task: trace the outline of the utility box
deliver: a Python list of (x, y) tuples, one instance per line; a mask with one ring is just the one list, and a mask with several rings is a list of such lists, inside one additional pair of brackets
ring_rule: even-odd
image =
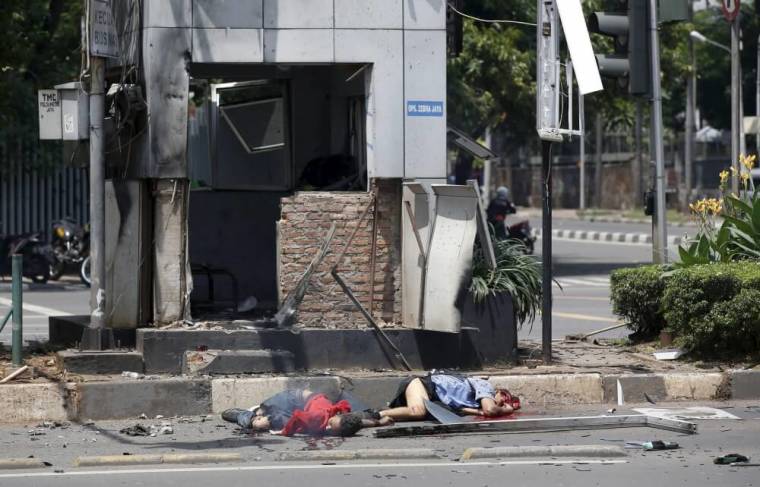
[(89, 96), (81, 87), (81, 83), (77, 82), (71, 82), (55, 86), (60, 101), (61, 119), (61, 128), (62, 140), (66, 141), (79, 140), (85, 140), (89, 138)]
[(57, 90), (38, 90), (39, 136), (40, 140), (61, 140), (62, 136), (61, 117), (61, 107), (59, 95)]

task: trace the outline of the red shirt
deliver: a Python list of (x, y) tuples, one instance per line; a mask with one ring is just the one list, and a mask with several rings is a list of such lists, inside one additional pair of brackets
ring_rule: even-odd
[(302, 434), (319, 435), (325, 432), (329, 419), (338, 414), (347, 413), (351, 411), (350, 405), (346, 400), (342, 400), (334, 404), (323, 394), (314, 394), (306, 403), (303, 410), (297, 410), (293, 412), (292, 416), (281, 432), (285, 436), (291, 436), (295, 434)]

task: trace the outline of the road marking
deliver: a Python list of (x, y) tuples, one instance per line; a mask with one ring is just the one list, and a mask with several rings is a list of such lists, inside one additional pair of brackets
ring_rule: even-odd
[(584, 278), (589, 281), (602, 283), (607, 285), (611, 282), (609, 277), (587, 277), (589, 278)]
[(577, 300), (603, 301), (609, 303), (611, 299), (604, 297), (578, 296), (560, 295), (556, 295), (552, 297), (554, 299)]
[(612, 318), (608, 318), (582, 314), (559, 312), (552, 312), (552, 315), (557, 317), (573, 319), (585, 321), (591, 321), (609, 323), (614, 324), (621, 323), (617, 320)]
[[(40, 313), (44, 315), (67, 316), (72, 316), (72, 314), (67, 312), (55, 309), (31, 304), (27, 303), (23, 303), (23, 309), (31, 312)], [(4, 305), (9, 307), (12, 306), (12, 301), (9, 299), (0, 297), (0, 305)]]
[(564, 278), (559, 278), (555, 283), (562, 287), (570, 287), (565, 285), (567, 284), (589, 287), (609, 287), (609, 282), (602, 283), (589, 280), (580, 279)]
[(338, 469), (385, 468), (430, 468), (453, 467), (462, 468), (484, 466), (527, 466), (580, 464), (585, 465), (603, 465), (626, 464), (629, 460), (593, 460), (587, 459), (565, 460), (547, 460), (530, 460), (491, 462), (435, 462), (413, 463), (391, 463), (383, 464), (379, 463), (345, 464), (327, 465), (321, 464), (299, 465), (268, 465), (248, 466), (168, 468), (110, 470), (84, 470), (57, 472), (34, 472), (7, 474), (0, 474), (0, 479), (5, 478), (63, 477), (68, 476), (119, 475), (154, 474), (208, 472), (264, 471)]

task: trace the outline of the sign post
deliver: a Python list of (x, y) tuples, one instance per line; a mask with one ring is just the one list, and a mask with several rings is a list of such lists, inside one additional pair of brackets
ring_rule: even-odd
[(739, 84), (741, 77), (740, 50), (740, 0), (722, 0), (722, 9), (724, 16), (731, 26), (731, 143), (731, 163), (733, 168), (731, 181), (732, 191), (737, 195), (739, 191), (739, 179), (741, 167), (738, 162), (743, 131), (740, 109), (740, 92)]

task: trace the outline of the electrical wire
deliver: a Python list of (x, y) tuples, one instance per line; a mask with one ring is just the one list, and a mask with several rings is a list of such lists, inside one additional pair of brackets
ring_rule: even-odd
[(534, 23), (513, 20), (499, 19), (485, 19), (470, 15), (463, 12), (457, 9), (452, 3), (448, 3), (449, 8), (456, 13), (463, 17), (480, 22), (488, 23), (509, 24), (514, 24), (534, 27), (538, 24)]

